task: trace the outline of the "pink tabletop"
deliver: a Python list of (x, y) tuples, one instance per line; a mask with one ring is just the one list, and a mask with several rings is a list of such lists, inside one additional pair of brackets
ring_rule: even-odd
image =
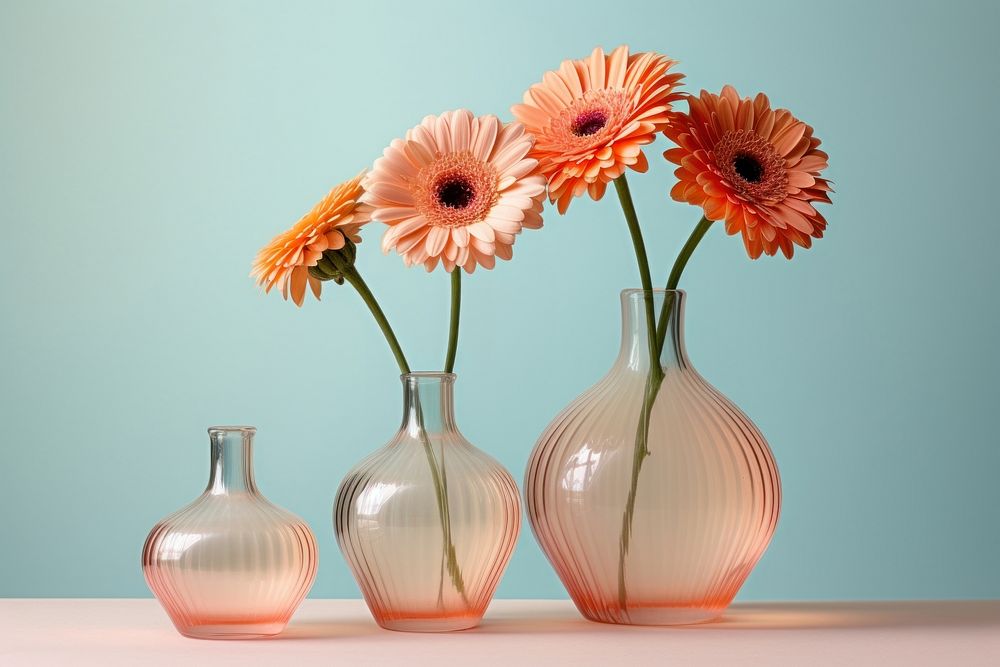
[(518, 667), (532, 665), (789, 665), (812, 667), (819, 665), (897, 665), (1000, 666), (1000, 601), (773, 603), (736, 604), (721, 622), (678, 628), (652, 628), (603, 625), (582, 620), (569, 601), (531, 600), (496, 600), (480, 629), (448, 634), (415, 634), (384, 631), (376, 626), (360, 600), (306, 600), (283, 635), (271, 640), (217, 641), (186, 639), (177, 634), (155, 600), (86, 600), (0, 599), (0, 665), (434, 665), (449, 667), (495, 665)]

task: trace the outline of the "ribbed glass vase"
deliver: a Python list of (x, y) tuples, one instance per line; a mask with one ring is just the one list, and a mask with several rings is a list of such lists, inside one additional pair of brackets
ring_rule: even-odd
[(492, 597), (516, 543), (520, 525), (520, 503), (514, 479), (498, 462), (473, 446), (460, 434), (455, 420), (453, 402), (455, 375), (444, 373), (413, 373), (402, 376), (404, 391), (403, 425), (389, 443), (361, 462), (346, 477), (339, 488), (333, 513), (338, 542), (376, 622), (390, 630), (430, 632), (467, 629), (478, 625)]
[(564, 409), (543, 432), (531, 456), (525, 478), (528, 517), (536, 537), (583, 616), (607, 623), (658, 625), (695, 623), (715, 619), (725, 610), (768, 545), (779, 517), (780, 485), (776, 463), (763, 436), (749, 418), (698, 374), (688, 358), (682, 336), (686, 295), (681, 291), (653, 291), (653, 311), (659, 313), (666, 297), (672, 300), (660, 362), (662, 381), (651, 407), (647, 437), (642, 437), (643, 410), (651, 366), (644, 291), (628, 289), (622, 293), (622, 342), (619, 355), (608, 374)]
[(211, 449), (210, 483), (203, 494), (189, 505), (159, 522), (151, 531), (143, 548), (142, 565), (147, 584), (182, 635), (208, 639), (241, 639), (270, 636), (280, 633), (311, 587), (316, 574), (318, 557), (315, 539), (307, 523), (263, 497), (255, 484), (252, 463), (253, 427), (215, 427), (209, 429)]

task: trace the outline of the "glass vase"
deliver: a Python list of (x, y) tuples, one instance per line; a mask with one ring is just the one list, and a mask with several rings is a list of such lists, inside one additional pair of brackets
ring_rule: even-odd
[[(592, 621), (644, 625), (688, 624), (716, 619), (725, 610), (765, 550), (775, 529), (780, 509), (780, 483), (775, 460), (762, 434), (744, 413), (699, 375), (691, 364), (683, 343), (685, 292), (628, 290), (622, 292), (622, 341), (619, 355), (607, 375), (558, 414), (540, 437), (528, 463), (525, 480), (528, 517), (536, 537), (581, 613)], [(658, 361), (661, 373), (655, 374), (646, 316), (647, 298), (658, 315), (666, 298), (670, 305)]]
[(276, 635), (282, 631), (314, 582), (318, 559), (315, 538), (305, 521), (264, 499), (255, 484), (252, 463), (253, 427), (214, 427), (209, 429), (211, 452), (210, 480), (204, 493), (192, 503), (157, 523), (147, 538), (142, 555), (143, 572), (148, 585), (181, 634), (199, 639), (243, 639)]
[(469, 443), (457, 429), (453, 405), (454, 374), (447, 373), (412, 373), (403, 375), (403, 421), (395, 437), (349, 472), (339, 488), (334, 509), (334, 524), (339, 545), (378, 625), (391, 630), (430, 632), (460, 630), (478, 626), (511, 555), (520, 529), (520, 502), (514, 479), (499, 463)]

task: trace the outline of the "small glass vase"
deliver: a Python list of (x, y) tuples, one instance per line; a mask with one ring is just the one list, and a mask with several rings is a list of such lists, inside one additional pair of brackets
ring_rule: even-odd
[(623, 333), (619, 356), (607, 375), (563, 410), (539, 438), (527, 467), (525, 481), (528, 517), (536, 537), (583, 616), (592, 620), (617, 624), (662, 625), (697, 623), (714, 619), (723, 613), (769, 544), (779, 516), (780, 484), (776, 463), (763, 436), (749, 418), (700, 376), (688, 360), (683, 337), (683, 320), (686, 297), (683, 291), (654, 290), (651, 296), (656, 314), (667, 298), (672, 299), (660, 361), (662, 380), (651, 406), (648, 430), (642, 438), (643, 415), (651, 367), (646, 315), (646, 296), (641, 289), (622, 292)]
[(334, 509), (334, 524), (339, 545), (378, 625), (391, 630), (429, 632), (460, 630), (478, 626), (514, 549), (520, 526), (520, 501), (514, 479), (499, 463), (469, 443), (457, 429), (453, 406), (454, 373), (411, 373), (402, 376), (404, 391), (403, 421), (398, 433), (382, 448), (365, 459), (346, 476), (338, 491)]
[(214, 427), (209, 429), (211, 448), (210, 480), (204, 493), (191, 504), (160, 521), (151, 531), (143, 548), (142, 565), (147, 584), (183, 636), (207, 639), (247, 639), (280, 634), (313, 584), (319, 559), (315, 539), (306, 522), (262, 497), (255, 483), (252, 465), (252, 444), (255, 431), (253, 427)]

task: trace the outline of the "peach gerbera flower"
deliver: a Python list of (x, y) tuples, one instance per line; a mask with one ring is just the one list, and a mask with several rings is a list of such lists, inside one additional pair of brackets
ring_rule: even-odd
[(353, 178), (336, 186), (289, 230), (277, 236), (259, 252), (254, 262), (251, 274), (267, 293), (277, 286), (286, 300), (290, 297), (298, 307), (302, 305), (307, 283), (316, 298), (320, 298), (321, 282), (309, 274), (308, 267), (316, 266), (324, 251), (341, 249), (350, 241), (357, 243), (361, 240), (358, 233), (361, 227), (370, 221), (370, 208), (359, 200), (364, 191), (361, 185), (364, 171)]
[(664, 152), (664, 158), (680, 166), (674, 171), (679, 180), (670, 193), (674, 199), (701, 206), (708, 220), (724, 220), (727, 234), (741, 233), (748, 253), (754, 260), (763, 253), (774, 256), (779, 248), (787, 258), (792, 258), (794, 245), (810, 248), (812, 238), (821, 238), (827, 222), (812, 204), (829, 201), (830, 183), (819, 175), (827, 166), (828, 154), (818, 149), (821, 141), (813, 136), (813, 129), (784, 109), (771, 109), (768, 98), (762, 93), (753, 98), (740, 98), (733, 87), (725, 86), (720, 96), (702, 90), (700, 97), (689, 97), (689, 113), (675, 113), (666, 134), (679, 146)]
[(550, 201), (557, 202), (559, 212), (564, 213), (572, 199), (587, 190), (594, 201), (602, 197), (609, 182), (622, 175), (627, 167), (644, 173), (649, 165), (640, 147), (652, 142), (668, 123), (671, 104), (682, 97), (675, 90), (683, 74), (668, 71), (676, 62), (664, 56), (651, 52), (629, 55), (628, 46), (620, 46), (607, 57), (601, 48), (596, 48), (587, 60), (565, 60), (558, 70), (546, 73), (541, 83), (534, 84), (524, 95), (523, 104), (513, 105), (511, 112), (537, 140), (532, 155), (539, 160), (541, 172), (547, 177)]
[(364, 181), (364, 201), (373, 207), (372, 217), (390, 226), (381, 240), (384, 253), (395, 247), (408, 266), (422, 263), (429, 272), (440, 262), (449, 273), (458, 265), (472, 274), (477, 264), (491, 270), (497, 257), (510, 260), (515, 237), (523, 228), (536, 229), (542, 226), (541, 212), (546, 180), (536, 172), (537, 161), (528, 156), (534, 142), (519, 123), (504, 124), (493, 115), (477, 117), (467, 110), (458, 110), (427, 118), (407, 132), (405, 139), (395, 139), (376, 162)]

